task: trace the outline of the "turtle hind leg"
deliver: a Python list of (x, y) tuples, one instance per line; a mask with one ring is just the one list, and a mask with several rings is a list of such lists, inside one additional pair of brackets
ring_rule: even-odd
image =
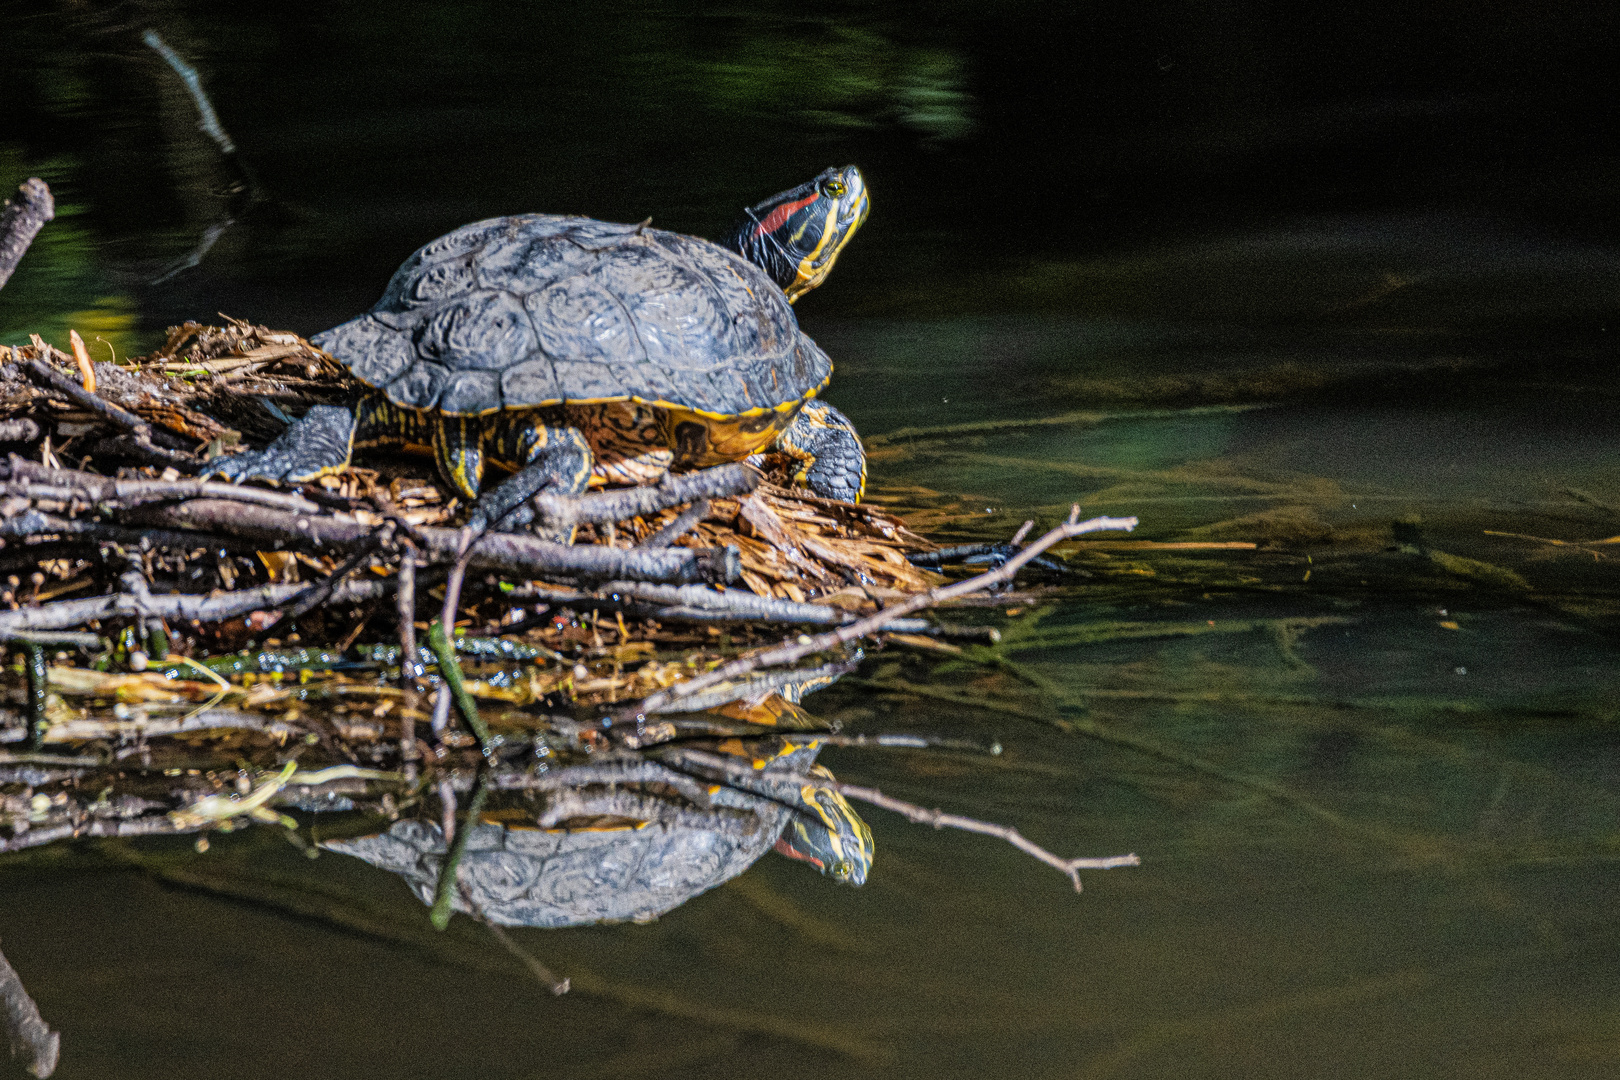
[(219, 475), (233, 482), (258, 479), (281, 483), (301, 483), (343, 469), (350, 461), (357, 425), (354, 413), (345, 407), (320, 405), (311, 408), (263, 450), (217, 459), (203, 476)]
[(794, 480), (822, 497), (857, 503), (863, 495), (866, 478), (866, 460), (864, 449), (852, 424), (841, 412), (824, 402), (812, 399), (802, 407), (793, 421), (777, 438), (775, 447), (803, 463)]

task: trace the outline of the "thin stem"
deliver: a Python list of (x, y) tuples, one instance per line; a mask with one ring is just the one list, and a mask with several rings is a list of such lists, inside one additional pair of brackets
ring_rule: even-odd
[(444, 622), (440, 620), (429, 625), (428, 644), (438, 661), (441, 677), (475, 737), (479, 740), (481, 750), (487, 758), (493, 751), (490, 733), (480, 716), (475, 701), (465, 687), (464, 679), (451, 642), (445, 631)]
[(459, 864), (464, 855), (470, 833), (477, 823), (489, 790), (486, 776), (482, 773), (469, 801), (465, 815), (458, 824), (436, 884), (435, 899), (430, 914), (430, 921), (435, 928), (441, 931), (446, 929), (451, 918), (453, 898), (456, 892)]

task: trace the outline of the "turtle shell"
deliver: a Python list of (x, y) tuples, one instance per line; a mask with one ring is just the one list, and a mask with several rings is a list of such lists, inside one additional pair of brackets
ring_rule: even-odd
[(719, 417), (758, 414), (804, 398), (825, 386), (832, 362), (800, 329), (783, 291), (753, 263), (709, 241), (642, 226), (617, 225), (579, 217), (523, 215), (476, 222), (434, 240), (407, 258), (372, 311), (310, 339), (399, 407), (476, 416), (506, 409), (628, 400), (697, 411)]

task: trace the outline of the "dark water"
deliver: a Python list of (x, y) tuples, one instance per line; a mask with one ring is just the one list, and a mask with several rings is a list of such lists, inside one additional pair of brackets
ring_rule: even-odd
[[(1139, 515), (1141, 540), (1258, 542), (1257, 551), (1085, 548), (1070, 560), (1092, 574), (988, 614), (1005, 633), (994, 665), (887, 650), (808, 706), (859, 731), (916, 731), (1000, 741), (1002, 756), (835, 749), (824, 758), (842, 779), (1017, 827), (1062, 854), (1141, 854), (1142, 867), (1086, 874), (1086, 892), (994, 840), (913, 826), (874, 809), (878, 861), (864, 889), (841, 889), (777, 857), (652, 924), (517, 934), (577, 989), (554, 999), (471, 924), (436, 936), (403, 884), (337, 855), (311, 861), (267, 832), (142, 849), (168, 880), (74, 849), (0, 863), (0, 942), (65, 1040), (61, 1076), (470, 1076), (1590, 1077), (1620, 1074), (1620, 937), (1613, 928), (1620, 815), (1616, 546), (1571, 544), (1620, 534), (1620, 444), (1613, 373), (1620, 257), (1606, 223), (1569, 227), (1608, 159), (1529, 161), (1559, 138), (1457, 74), (1501, 44), (1493, 21), (1467, 49), (1439, 50), (1451, 75), (1317, 145), (1326, 163), (1274, 173), (1298, 132), (1176, 189), (1178, 162), (1258, 108), (1242, 93), (1190, 115), (1173, 107), (1223, 83), (1243, 36), (1227, 26), (1189, 60), (1181, 24), (1120, 22), (1095, 50), (1124, 74), (1073, 122), (1113, 152), (1111, 169), (1042, 161), (1016, 103), (1023, 82), (1065, 73), (1026, 22), (1062, 41), (1072, 23), (1023, 8), (918, 21), (911, 12), (510, 13), (415, 3), (227, 16), (198, 4), (34, 10), (14, 23), (38, 65), (7, 76), (14, 128), (0, 128), (0, 182), (46, 174), (67, 209), (0, 297), (0, 335), (98, 333), (122, 354), (148, 346), (165, 323), (218, 311), (309, 333), (370, 305), (397, 260), (444, 229), (491, 213), (564, 209), (715, 234), (735, 207), (835, 161), (860, 160), (874, 186), (873, 222), (799, 315), (840, 366), (830, 395), (871, 438), (873, 494), (942, 538), (988, 539), (1068, 511)], [(168, 74), (129, 34), (150, 22), (195, 58), (266, 194), (192, 271), (149, 283), (229, 207), (220, 164)], [(1423, 92), (1455, 132), (1510, 132), (1497, 157), (1463, 146), (1374, 167), (1363, 146), (1421, 147)], [(1127, 60), (1143, 51), (1199, 73), (1156, 105)], [(1273, 132), (1306, 114), (1300, 84), (1271, 71)], [(1394, 45), (1367, 62), (1404, 71)], [(1050, 202), (1067, 167), (1073, 202)], [(1146, 118), (1134, 143), (1118, 115)]]

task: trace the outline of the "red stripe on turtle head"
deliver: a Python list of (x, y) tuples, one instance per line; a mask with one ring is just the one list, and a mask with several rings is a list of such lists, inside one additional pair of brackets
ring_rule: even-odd
[(776, 852), (791, 859), (808, 863), (822, 873), (826, 873), (826, 867), (823, 861), (811, 854), (802, 851), (796, 848), (784, 837), (777, 840), (774, 846)]
[(759, 223), (754, 232), (756, 238), (776, 231), (796, 212), (820, 198), (819, 193), (813, 193), (802, 200), (785, 203), (773, 209), (769, 215)]

